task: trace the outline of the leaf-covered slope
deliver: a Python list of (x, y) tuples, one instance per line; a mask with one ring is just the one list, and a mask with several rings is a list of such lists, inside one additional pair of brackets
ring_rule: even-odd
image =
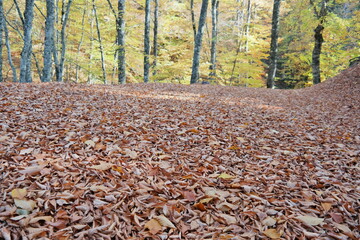
[(31, 239), (43, 238), (54, 239), (166, 239), (204, 239), (295, 238), (359, 239), (360, 160), (359, 65), (324, 83), (310, 89), (291, 91), (204, 86), (145, 84), (114, 86), (52, 84), (0, 84), (0, 239), (17, 239), (21, 236)]

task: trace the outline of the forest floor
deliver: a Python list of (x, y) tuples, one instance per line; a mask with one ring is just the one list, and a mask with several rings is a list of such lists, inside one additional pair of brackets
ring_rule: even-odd
[(360, 239), (360, 64), (323, 83), (310, 88), (298, 90), (275, 90), (196, 85), (188, 86), (165, 84), (132, 84), (118, 86), (55, 84), (23, 84), (1, 83), (0, 89), (0, 239), (151, 239), (267, 239)]

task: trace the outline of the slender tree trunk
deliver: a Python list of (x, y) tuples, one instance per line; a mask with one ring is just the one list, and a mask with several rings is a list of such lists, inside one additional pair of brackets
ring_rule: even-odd
[(314, 37), (315, 39), (315, 43), (314, 48), (312, 54), (312, 65), (313, 83), (316, 84), (317, 84), (321, 82), (321, 77), (320, 58), (322, 49), (322, 45), (324, 41), (323, 35), (322, 34), (322, 30), (323, 32), (324, 28), (322, 24), (319, 24), (314, 31), (315, 32)]
[(61, 53), (59, 67), (59, 76), (58, 81), (62, 82), (63, 80), (63, 76), (65, 60), (66, 46), (66, 31), (67, 23), (69, 16), (71, 4), (72, 4), (73, 0), (69, 0), (66, 6), (66, 10), (63, 6), (62, 19), (61, 40)]
[(76, 63), (76, 71), (75, 76), (76, 80), (74, 81), (79, 82), (79, 77), (80, 65), (78, 63), (78, 58), (80, 54), (80, 52), (83, 42), (85, 30), (85, 17), (87, 9), (87, 3), (86, 6), (83, 11), (82, 20), (82, 31), (80, 40), (78, 46), (77, 50)]
[(249, 50), (249, 38), (250, 32), (251, 16), (251, 11), (252, 5), (251, 0), (248, 0), (247, 16), (247, 20), (245, 34), (246, 38), (245, 43), (245, 52), (248, 52)]
[(4, 26), (5, 22), (4, 19), (3, 4), (3, 0), (0, 0), (0, 82), (4, 81), (3, 80), (3, 73), (2, 75), (3, 67), (3, 38)]
[(52, 54), (54, 46), (53, 37), (54, 33), (55, 13), (55, 4), (54, 0), (46, 0), (46, 4), (47, 12), (45, 27), (45, 42), (43, 58), (44, 60), (44, 65), (42, 77), (41, 81), (44, 82), (50, 82), (52, 73)]
[(314, 13), (316, 17), (319, 22), (317, 26), (314, 30), (314, 38), (315, 42), (312, 54), (312, 62), (311, 67), (312, 65), (313, 83), (317, 84), (321, 82), (321, 75), (320, 60), (322, 48), (322, 45), (324, 41), (323, 35), (322, 33), (324, 29), (323, 25), (325, 21), (328, 14), (328, 8), (327, 3), (328, 5), (329, 0), (322, 0), (320, 4), (321, 4), (320, 8), (319, 9), (314, 1), (315, 0), (310, 0), (310, 4), (312, 5)]
[(271, 41), (270, 51), (269, 64), (269, 69), (267, 81), (267, 88), (274, 88), (274, 80), (276, 75), (277, 65), (277, 60), (278, 44), (279, 28), (280, 10), (281, 0), (274, 0), (273, 11), (272, 20)]
[(191, 13), (192, 27), (194, 36), (194, 40), (195, 42), (197, 32), (196, 27), (195, 15), (194, 10), (194, 0), (190, 0), (190, 9)]
[(25, 16), (24, 21), (24, 45), (21, 53), (20, 70), (20, 82), (24, 83), (25, 82), (32, 82), (31, 71), (31, 63), (32, 45), (31, 36), (32, 28), (32, 24), (34, 13), (34, 0), (26, 0), (24, 16)]
[(12, 59), (11, 50), (11, 48), (9, 38), (9, 34), (6, 23), (5, 19), (5, 15), (3, 20), (4, 20), (3, 24), (5, 36), (5, 42), (7, 50), (8, 61), (10, 66), (12, 70), (13, 80), (13, 82), (17, 82), (17, 71)]
[(95, 19), (97, 32), (99, 45), (101, 57), (101, 63), (103, 76), (103, 80), (105, 84), (107, 84), (106, 71), (105, 61), (104, 54), (103, 46), (102, 41), (101, 35), (98, 18), (96, 9), (95, 0), (93, 0), (93, 8)]
[(94, 38), (93, 34), (94, 26), (94, 17), (92, 13), (91, 12), (90, 29), (90, 41), (89, 58), (88, 67), (89, 71), (88, 78), (88, 83), (92, 84), (93, 82), (92, 66), (93, 64), (93, 44)]
[(212, 29), (211, 48), (211, 64), (209, 68), (210, 70), (210, 75), (211, 77), (215, 77), (216, 75), (216, 52), (217, 38), (218, 28), (217, 30), (218, 16), (218, 12), (219, 0), (212, 0)]
[(150, 65), (149, 61), (150, 53), (150, 0), (146, 0), (145, 9), (145, 23), (144, 42), (144, 81), (145, 83), (149, 82), (149, 75)]
[(117, 27), (117, 36), (118, 56), (118, 82), (122, 84), (126, 84), (126, 68), (125, 47), (125, 17), (124, 19), (125, 13), (125, 0), (118, 0), (118, 6)]
[(155, 5), (154, 12), (154, 27), (153, 32), (154, 36), (153, 43), (153, 53), (154, 57), (153, 64), (153, 75), (154, 77), (157, 73), (157, 68), (156, 70), (157, 65), (158, 47), (158, 25), (159, 11), (159, 7), (158, 0), (154, 0)]
[(190, 83), (193, 84), (197, 82), (199, 77), (199, 67), (200, 55), (202, 44), (202, 39), (206, 20), (208, 4), (208, 0), (202, 0), (201, 12), (200, 13), (198, 30), (195, 41), (193, 58), (192, 73)]

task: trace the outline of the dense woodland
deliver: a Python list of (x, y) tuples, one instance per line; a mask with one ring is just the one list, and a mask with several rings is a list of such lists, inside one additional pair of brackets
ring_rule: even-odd
[(2, 81), (56, 81), (89, 83), (162, 82), (184, 83), (204, 81), (225, 85), (260, 87), (265, 86), (283, 88), (304, 87), (324, 80), (336, 74), (347, 67), (350, 60), (360, 55), (359, 49), (360, 27), (360, 5), (358, 0), (342, 0), (338, 1), (322, 0), (296, 1), (212, 0), (141, 1), (109, 0), (1, 0), (0, 21), (1, 54)]

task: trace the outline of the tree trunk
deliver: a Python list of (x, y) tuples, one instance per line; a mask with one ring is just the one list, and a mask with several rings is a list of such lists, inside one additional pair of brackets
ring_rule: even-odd
[(24, 16), (25, 16), (23, 30), (24, 28), (24, 45), (21, 53), (20, 68), (20, 82), (24, 83), (27, 82), (32, 82), (31, 71), (31, 62), (32, 46), (31, 35), (32, 29), (32, 25), (34, 13), (34, 0), (26, 0)]
[(3, 38), (4, 26), (5, 22), (4, 21), (3, 4), (3, 0), (0, 0), (0, 82), (3, 82), (3, 73), (2, 75), (3, 67)]
[(73, 0), (69, 0), (66, 6), (66, 10), (63, 6), (62, 16), (62, 20), (61, 39), (61, 53), (59, 67), (59, 76), (57, 80), (60, 82), (64, 81), (63, 80), (63, 76), (65, 60), (66, 46), (66, 29), (67, 23), (69, 16), (71, 4), (72, 4)]
[(43, 72), (41, 81), (44, 82), (50, 82), (52, 73), (52, 54), (54, 46), (53, 37), (54, 33), (55, 13), (55, 4), (54, 0), (46, 0), (46, 4), (47, 12), (45, 27), (45, 41), (44, 52), (43, 56), (44, 64)]
[(192, 73), (190, 83), (193, 84), (197, 82), (199, 77), (199, 67), (200, 55), (202, 44), (202, 39), (206, 20), (208, 4), (208, 0), (202, 0), (201, 12), (200, 13), (198, 30), (195, 41), (193, 59), (192, 69)]
[(122, 84), (126, 84), (126, 62), (125, 53), (126, 55), (125, 48), (125, 17), (124, 19), (125, 11), (125, 0), (118, 0), (118, 6), (117, 27), (117, 39), (118, 55), (117, 53), (118, 61), (118, 82)]
[(210, 77), (215, 77), (216, 75), (216, 50), (217, 40), (217, 36), (218, 28), (217, 30), (218, 16), (218, 12), (219, 0), (212, 0), (212, 29), (211, 48), (211, 64), (209, 70), (210, 68)]
[(319, 10), (314, 1), (315, 0), (310, 0), (310, 4), (312, 5), (314, 13), (319, 22), (317, 26), (314, 30), (314, 38), (315, 42), (312, 54), (312, 65), (311, 63), (313, 78), (313, 84), (317, 84), (321, 82), (321, 77), (320, 58), (322, 49), (322, 45), (324, 41), (324, 39), (322, 33), (324, 29), (323, 23), (325, 22), (326, 17), (328, 14), (328, 9), (327, 4), (330, 0), (322, 0), (321, 3), (320, 9)]
[(279, 28), (280, 10), (281, 0), (274, 0), (273, 11), (272, 20), (271, 41), (269, 63), (269, 69), (267, 81), (267, 88), (274, 88), (274, 80), (276, 75), (277, 65), (277, 60), (278, 44)]
[(154, 57), (153, 64), (153, 76), (155, 76), (157, 72), (157, 68), (156, 70), (157, 65), (158, 47), (158, 25), (159, 11), (159, 7), (158, 0), (154, 0), (155, 5), (154, 12), (154, 27), (153, 32), (154, 36), (153, 43), (153, 53)]
[(78, 58), (80, 54), (80, 52), (83, 42), (85, 30), (85, 17), (87, 9), (87, 3), (86, 1), (86, 5), (83, 11), (82, 20), (82, 31), (80, 40), (78, 46), (77, 50), (76, 63), (77, 63), (76, 66), (75, 80), (78, 84), (79, 80), (79, 76), (80, 66), (78, 63)]
[(249, 50), (249, 38), (250, 32), (251, 16), (251, 11), (252, 5), (251, 0), (248, 0), (247, 15), (247, 20), (245, 34), (246, 38), (245, 43), (245, 52), (248, 52)]
[(13, 80), (13, 82), (17, 82), (17, 71), (12, 59), (11, 50), (11, 48), (9, 38), (9, 33), (7, 27), (7, 25), (5, 19), (5, 15), (3, 19), (4, 20), (3, 24), (5, 35), (5, 42), (7, 50), (8, 61), (10, 66), (12, 70)]
[(194, 8), (194, 0), (190, 0), (190, 7), (191, 15), (192, 25), (194, 37), (194, 41), (195, 41), (197, 32), (196, 27), (195, 17)]
[(320, 62), (320, 58), (322, 47), (322, 45), (324, 41), (323, 37), (322, 32), (324, 29), (323, 25), (321, 24), (319, 24), (314, 31), (315, 32), (314, 36), (315, 40), (315, 43), (314, 48), (312, 54), (312, 65), (313, 83), (316, 84), (317, 84), (321, 82), (321, 75)]
[(97, 33), (98, 37), (99, 46), (101, 57), (101, 63), (103, 76), (103, 80), (105, 84), (107, 84), (106, 71), (104, 55), (103, 47), (102, 42), (101, 33), (100, 31), (98, 18), (96, 9), (95, 0), (93, 0), (93, 8), (96, 24)]
[(145, 9), (145, 22), (144, 41), (144, 81), (145, 83), (149, 82), (149, 73), (150, 65), (149, 61), (150, 51), (150, 0), (146, 0)]

